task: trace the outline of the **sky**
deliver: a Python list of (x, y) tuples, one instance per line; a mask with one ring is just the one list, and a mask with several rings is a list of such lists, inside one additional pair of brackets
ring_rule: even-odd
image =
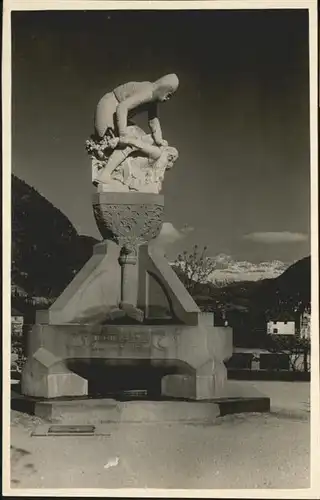
[[(93, 117), (95, 106), (104, 93), (127, 81), (155, 80), (167, 73), (176, 72), (180, 81), (179, 89), (170, 101), (161, 105), (160, 116), (164, 138), (179, 150), (179, 159), (172, 170), (166, 174), (164, 184), (166, 229), (179, 232), (184, 238), (174, 238), (169, 251), (171, 258), (183, 249), (207, 245), (209, 255), (225, 253), (236, 259), (254, 262), (273, 260), (292, 262), (309, 254), (310, 211), (308, 14), (305, 10), (198, 11), (70, 11), (16, 12), (12, 13), (12, 172), (36, 189), (67, 216), (79, 233), (99, 237), (91, 207), (91, 163), (83, 145), (93, 131)], [(190, 230), (180, 232), (186, 224)]]

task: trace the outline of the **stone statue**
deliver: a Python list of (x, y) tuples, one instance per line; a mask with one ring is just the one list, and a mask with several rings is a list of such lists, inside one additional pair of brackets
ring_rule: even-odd
[[(157, 104), (168, 100), (178, 87), (179, 81), (175, 73), (163, 77), (153, 83), (149, 82), (129, 82), (104, 95), (97, 105), (94, 122), (95, 134), (86, 144), (87, 150), (92, 160), (92, 181), (99, 191), (133, 191), (155, 193), (160, 192), (165, 171), (171, 168), (178, 157), (178, 151), (168, 145), (162, 136), (162, 132), (157, 110)], [(143, 130), (131, 121), (132, 117), (143, 111), (147, 111), (151, 134), (145, 134)]]
[[(223, 362), (232, 356), (232, 332), (222, 327), (214, 327), (213, 313), (202, 314), (197, 305), (165, 258), (164, 252), (155, 241), (163, 226), (164, 214), (164, 195), (159, 193), (165, 171), (171, 168), (178, 157), (178, 151), (163, 140), (156, 104), (166, 100), (179, 87), (176, 75), (167, 75), (156, 82), (128, 83), (105, 95), (98, 104), (95, 117), (95, 135), (85, 144), (92, 161), (92, 180), (97, 189), (92, 198), (93, 214), (102, 239), (94, 248), (93, 255), (49, 309), (38, 311), (28, 347), (28, 359), (23, 368), (21, 390), (24, 395), (49, 400), (53, 398), (88, 396), (89, 384), (95, 370), (95, 360), (105, 360), (105, 366), (130, 366), (146, 359), (150, 367), (159, 365), (164, 368), (161, 384), (161, 394), (166, 397), (188, 400), (210, 400), (223, 397), (224, 384), (227, 380), (227, 371)], [(148, 110), (151, 133), (147, 133), (131, 121), (131, 115), (143, 109)], [(70, 357), (75, 357), (78, 361), (91, 359), (87, 370), (81, 370), (81, 375), (72, 370), (74, 365), (68, 362)], [(205, 410), (214, 416), (218, 407), (214, 403), (214, 408)], [(53, 417), (53, 402), (45, 403)]]
[[(93, 141), (95, 140), (87, 141), (87, 149), (91, 153), (92, 163), (92, 181), (94, 185), (98, 187), (98, 191), (103, 192), (109, 191), (118, 192), (135, 191), (149, 193), (160, 193), (165, 171), (171, 169), (178, 156), (178, 151), (174, 148), (167, 145), (160, 146), (156, 144), (151, 134), (146, 135), (140, 127), (131, 125), (127, 127), (127, 136), (120, 139), (106, 136), (100, 144)], [(121, 147), (112, 151), (112, 146), (115, 148)]]
[(148, 82), (130, 82), (119, 86), (112, 91), (105, 94), (100, 100), (96, 109), (94, 122), (95, 132), (100, 138), (103, 137), (108, 129), (112, 130), (115, 136), (123, 137), (127, 134), (128, 117), (130, 118), (143, 111), (148, 111), (149, 124), (150, 130), (155, 142), (158, 146), (166, 145), (163, 140), (161, 128), (157, 110), (157, 104), (168, 100), (177, 89), (179, 84), (178, 77), (174, 74), (170, 74), (161, 78), (154, 83)]

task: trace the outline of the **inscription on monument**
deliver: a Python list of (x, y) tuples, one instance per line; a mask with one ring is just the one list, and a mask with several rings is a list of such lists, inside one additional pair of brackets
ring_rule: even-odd
[(91, 347), (92, 351), (100, 351), (105, 349), (108, 344), (118, 345), (123, 350), (127, 345), (130, 349), (139, 350), (150, 346), (150, 332), (120, 332), (118, 333), (105, 333), (98, 335), (93, 335)]
[(150, 332), (142, 332), (138, 333), (134, 332), (120, 332), (118, 333), (106, 333), (99, 335), (96, 334), (92, 336), (92, 341), (96, 342), (96, 341), (100, 342), (109, 343), (137, 343), (135, 342), (144, 343), (150, 343)]
[[(87, 334), (81, 334), (81, 333), (73, 335), (70, 339), (70, 347), (77, 348), (87, 348), (94, 352), (95, 351), (104, 351), (109, 347), (119, 347), (120, 349), (141, 350), (149, 349), (151, 347), (152, 329), (149, 328), (142, 330), (141, 327), (133, 328), (129, 331), (125, 328), (119, 327), (112, 328), (108, 327), (108, 329), (102, 330), (101, 333)], [(157, 333), (161, 335), (165, 334), (164, 330), (157, 330)]]

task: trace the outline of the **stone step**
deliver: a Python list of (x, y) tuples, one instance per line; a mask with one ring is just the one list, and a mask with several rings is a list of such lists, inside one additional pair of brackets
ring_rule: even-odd
[(117, 401), (113, 399), (104, 399), (45, 400), (41, 401), (22, 396), (12, 397), (12, 409), (33, 414), (49, 422), (69, 424), (89, 424), (93, 425), (97, 423), (174, 423), (212, 423), (216, 418), (229, 414), (249, 412), (270, 412), (270, 399), (266, 397), (242, 398), (225, 398), (214, 400), (191, 401), (167, 400), (152, 401), (146, 400)]

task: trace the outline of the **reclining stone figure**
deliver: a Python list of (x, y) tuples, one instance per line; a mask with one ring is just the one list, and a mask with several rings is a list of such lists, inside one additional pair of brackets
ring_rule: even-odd
[(115, 138), (109, 130), (100, 143), (95, 143), (94, 140), (87, 141), (87, 150), (92, 156), (93, 184), (97, 186), (99, 191), (135, 191), (142, 192), (159, 193), (161, 189), (165, 171), (171, 168), (178, 157), (178, 151), (174, 148), (167, 145), (166, 143), (161, 146), (156, 144), (151, 134), (146, 135), (140, 127), (133, 125), (127, 126), (127, 135), (120, 138)]

